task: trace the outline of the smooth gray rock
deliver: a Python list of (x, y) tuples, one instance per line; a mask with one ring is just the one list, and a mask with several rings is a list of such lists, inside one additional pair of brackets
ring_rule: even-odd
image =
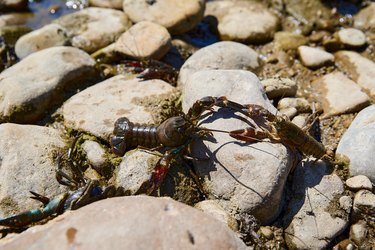
[[(230, 137), (226, 134), (213, 132), (214, 141), (204, 141), (198, 140), (193, 143), (192, 150), (193, 156), (200, 158), (210, 157), (210, 161), (193, 161), (199, 174), (204, 180), (203, 185), (210, 195), (217, 200), (218, 204), (231, 214), (241, 216), (253, 215), (263, 223), (269, 223), (278, 215), (280, 206), (282, 202), (282, 195), (286, 178), (292, 165), (292, 156), (282, 144), (276, 144), (265, 142), (260, 142), (249, 144), (242, 143)], [(208, 95), (217, 96), (225, 96), (230, 100), (245, 104), (260, 104), (275, 113), (276, 111), (267, 98), (258, 78), (250, 72), (239, 70), (204, 70), (194, 73), (185, 84), (183, 90), (183, 109), (186, 113), (196, 100)], [(249, 124), (239, 119), (234, 119), (232, 110), (220, 110), (210, 115), (203, 116), (201, 120), (202, 126), (211, 129), (218, 129), (228, 131), (248, 127)]]
[(360, 111), (348, 129), (342, 137), (337, 147), (336, 154), (340, 154), (343, 155), (349, 159), (349, 165), (350, 175), (354, 176), (359, 175), (365, 175), (371, 180), (374, 185), (375, 181), (375, 171), (373, 164), (375, 161), (375, 157), (374, 153), (375, 148), (375, 144), (373, 143), (375, 139), (375, 105), (372, 105)]
[(66, 30), (61, 26), (57, 24), (49, 24), (39, 29), (31, 32), (25, 35), (18, 39), (15, 46), (15, 50), (16, 54), (21, 60), (30, 54), (43, 49), (56, 46), (63, 46), (69, 44), (69, 39)]
[(72, 89), (97, 76), (95, 68), (95, 61), (86, 53), (76, 48), (70, 47), (52, 47), (32, 54), (20, 62), (5, 70), (0, 75), (0, 122), (9, 121), (21, 123), (33, 122), (40, 118), (55, 104), (61, 102), (64, 96), (64, 89)]
[(102, 200), (84, 207), (75, 211), (69, 211), (43, 226), (37, 226), (6, 241), (0, 242), (0, 247), (5, 250), (12, 249), (28, 249), (32, 248), (45, 249), (69, 249), (77, 247), (82, 250), (91, 249), (195, 249), (221, 250), (232, 249), (242, 250), (247, 249), (245, 244), (229, 229), (224, 224), (210, 216), (198, 210), (175, 201), (169, 198), (158, 198), (143, 196), (120, 197)]
[(339, 69), (350, 77), (354, 81), (365, 90), (373, 97), (375, 97), (375, 83), (373, 79), (375, 78), (375, 62), (372, 61), (360, 55), (359, 53), (350, 51), (340, 51), (335, 54), (335, 62)]
[(157, 60), (162, 58), (172, 47), (171, 42), (171, 37), (166, 28), (158, 24), (152, 22), (146, 21), (141, 21), (134, 25), (128, 30), (123, 34), (120, 37), (115, 44), (115, 51), (130, 57), (135, 58), (140, 60), (155, 59)]
[(213, 15), (219, 20), (218, 29), (219, 33), (222, 40), (228, 40), (246, 43), (253, 43), (251, 44), (263, 43), (271, 40), (279, 27), (279, 18), (261, 4), (251, 1), (211, 1), (207, 3), (207, 9), (204, 15)]
[(302, 46), (298, 47), (298, 53), (302, 63), (305, 66), (314, 69), (320, 68), (320, 67), (333, 64), (334, 60), (334, 56), (332, 54), (325, 51), (321, 49), (312, 47), (305, 46)]
[(91, 53), (112, 43), (125, 31), (131, 27), (131, 23), (126, 14), (122, 11), (105, 8), (89, 7), (71, 14), (65, 15), (53, 21), (65, 28), (69, 36), (72, 46), (79, 48), (89, 53)]
[[(370, 103), (370, 99), (368, 95), (364, 93), (358, 85), (354, 82), (348, 78), (341, 72), (334, 72), (325, 75), (312, 83), (313, 88), (320, 94), (325, 117), (326, 116), (331, 116), (340, 114), (357, 112), (368, 106)], [(344, 96), (346, 98), (341, 98)]]
[(337, 36), (338, 40), (342, 43), (344, 47), (349, 48), (358, 48), (363, 47), (366, 43), (366, 36), (361, 30), (352, 28), (344, 28), (337, 32)]
[(181, 86), (182, 86), (187, 82), (189, 77), (199, 70), (212, 69), (233, 69), (248, 70), (252, 71), (256, 70), (259, 66), (258, 58), (258, 54), (254, 50), (249, 47), (239, 43), (226, 41), (222, 41), (224, 42), (219, 42), (201, 49), (196, 52), (185, 62), (181, 68), (178, 81)]
[(140, 79), (134, 79), (128, 80), (122, 75), (118, 75), (90, 87), (75, 95), (65, 102), (62, 108), (62, 114), (64, 117), (64, 122), (65, 126), (77, 130), (86, 131), (107, 141), (114, 128), (114, 122), (120, 117), (125, 116), (133, 122), (144, 123), (155, 123), (156, 112), (147, 105), (154, 103), (155, 107), (161, 101), (176, 93), (176, 89), (164, 81), (158, 80), (152, 80), (144, 81)]
[[(296, 249), (321, 249), (329, 246), (334, 239), (344, 231), (348, 224), (348, 215), (345, 210), (339, 208), (337, 199), (344, 191), (344, 187), (340, 178), (334, 174), (328, 174), (328, 167), (324, 162), (320, 161), (314, 163), (314, 160), (304, 160), (296, 168), (293, 179), (292, 192), (293, 196), (288, 206), (286, 214), (284, 218), (284, 222), (286, 229), (285, 237), (288, 247)], [(332, 212), (339, 213), (340, 210), (344, 217), (337, 216)]]
[(367, 176), (361, 175), (357, 175), (346, 180), (346, 184), (349, 189), (353, 191), (357, 191), (361, 189), (372, 190), (372, 184), (370, 180)]
[(290, 108), (294, 108), (296, 109), (298, 113), (306, 113), (311, 111), (311, 108), (309, 102), (304, 98), (298, 97), (294, 98), (290, 97), (285, 97), (287, 98), (282, 98), (278, 103), (278, 109), (280, 110)]
[(31, 209), (40, 207), (41, 203), (30, 198), (30, 190), (51, 198), (67, 189), (60, 185), (55, 178), (55, 171), (58, 167), (54, 157), (56, 157), (53, 152), (62, 152), (64, 146), (64, 142), (58, 131), (50, 128), (32, 125), (20, 125), (9, 123), (4, 123), (0, 125), (0, 186), (0, 218), (2, 218)]
[(366, 222), (361, 220), (351, 226), (350, 231), (350, 240), (351, 240), (355, 243), (360, 246), (362, 245), (363, 241), (365, 241), (368, 233), (368, 227), (366, 223)]
[(172, 0), (144, 1), (134, 0), (123, 0), (123, 10), (135, 24), (141, 21), (149, 21), (157, 23), (167, 28), (172, 35), (185, 33), (190, 30), (198, 24), (202, 20), (205, 7), (205, 0), (190, 0), (188, 1)]

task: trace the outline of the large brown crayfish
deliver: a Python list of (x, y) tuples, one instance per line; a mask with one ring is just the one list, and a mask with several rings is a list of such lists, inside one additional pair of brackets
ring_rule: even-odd
[[(115, 122), (115, 126), (111, 140), (112, 149), (115, 154), (122, 156), (128, 148), (140, 146), (151, 148), (156, 147), (161, 145), (167, 148), (166, 152), (156, 165), (151, 177), (151, 185), (149, 193), (151, 193), (160, 186), (168, 170), (171, 160), (178, 154), (185, 150), (194, 137), (204, 137), (211, 132), (224, 132), (236, 139), (248, 142), (252, 142), (262, 140), (267, 138), (273, 142), (279, 142), (299, 150), (304, 154), (320, 158), (324, 156), (326, 152), (324, 146), (297, 126), (280, 116), (275, 115), (259, 105), (253, 104), (247, 104), (243, 105), (229, 100), (225, 97), (215, 97), (207, 96), (195, 102), (186, 114), (169, 118), (159, 125), (152, 126), (132, 123), (125, 117), (120, 118)], [(229, 131), (211, 130), (203, 128), (197, 125), (204, 111), (211, 110), (214, 106), (224, 108), (229, 108), (234, 112), (238, 112), (251, 119), (254, 126), (238, 130)]]

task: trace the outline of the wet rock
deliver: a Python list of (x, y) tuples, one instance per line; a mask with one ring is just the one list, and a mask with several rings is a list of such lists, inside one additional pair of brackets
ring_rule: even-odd
[(89, 53), (93, 52), (112, 43), (124, 32), (132, 25), (126, 14), (121, 11), (105, 8), (89, 7), (91, 8), (86, 8), (71, 14), (65, 15), (53, 21), (65, 28), (70, 38), (72, 46), (79, 48)]
[(349, 75), (351, 79), (357, 83), (372, 96), (375, 96), (375, 83), (373, 80), (375, 77), (375, 62), (368, 59), (355, 52), (349, 51), (340, 51), (335, 54), (335, 62), (341, 71), (345, 72), (345, 74)]
[(361, 220), (351, 226), (350, 231), (350, 240), (351, 240), (358, 245), (362, 245), (363, 241), (365, 241), (365, 240), (367, 236), (368, 230), (366, 222)]
[(18, 57), (22, 59), (30, 54), (43, 49), (56, 46), (63, 46), (69, 44), (69, 39), (66, 30), (61, 26), (57, 24), (49, 24), (40, 29), (36, 30), (25, 35), (18, 39), (15, 47), (15, 51)]
[(149, 59), (160, 59), (170, 50), (171, 46), (171, 37), (166, 28), (158, 24), (147, 21), (142, 21), (132, 26), (128, 31), (127, 31), (116, 41), (115, 46), (115, 50), (120, 53), (140, 60)]
[(267, 95), (270, 99), (278, 98), (291, 96), (295, 96), (297, 91), (297, 83), (294, 81), (290, 79), (286, 78), (281, 78), (277, 77), (275, 78), (270, 78), (262, 80), (261, 82), (264, 87), (265, 91)]
[(122, 4), (123, 0), (89, 0), (89, 2), (91, 6), (107, 8), (117, 9), (122, 10)]
[(306, 44), (308, 40), (305, 36), (302, 35), (284, 31), (280, 31), (275, 33), (274, 38), (275, 48), (281, 49), (284, 50), (288, 50), (297, 49), (298, 47)]
[(196, 204), (194, 207), (199, 209), (206, 213), (211, 215), (218, 220), (224, 223), (230, 228), (235, 231), (239, 230), (238, 229), (237, 221), (230, 214), (217, 204), (217, 202), (213, 200), (205, 200)]
[(320, 67), (333, 64), (334, 59), (333, 55), (323, 50), (316, 48), (305, 46), (302, 46), (298, 47), (298, 53), (301, 61), (304, 66), (314, 69), (320, 68)]
[[(357, 112), (369, 105), (370, 98), (360, 89), (357, 84), (348, 78), (341, 72), (334, 72), (326, 75), (316, 80), (312, 84), (313, 88), (321, 95), (323, 99), (322, 103), (324, 112), (326, 116), (336, 115), (339, 114)], [(341, 97), (345, 96), (345, 98)]]
[(0, 12), (18, 11), (27, 10), (28, 5), (28, 1), (26, 0), (2, 0), (0, 3)]
[(107, 141), (114, 128), (114, 122), (120, 117), (125, 116), (133, 122), (146, 123), (155, 123), (153, 116), (156, 113), (148, 105), (153, 103), (157, 107), (164, 98), (158, 99), (159, 96), (170, 97), (176, 89), (164, 81), (158, 80), (143, 81), (140, 79), (135, 79), (127, 80), (125, 76), (118, 75), (88, 88), (81, 92), (75, 95), (64, 104), (62, 111), (65, 126), (76, 130), (88, 132)]
[(349, 167), (350, 175), (354, 176), (359, 175), (364, 175), (368, 177), (375, 184), (375, 170), (373, 166), (373, 162), (375, 162), (375, 158), (374, 153), (375, 147), (374, 143), (375, 137), (375, 105), (371, 105), (365, 109), (358, 113), (358, 114), (351, 124), (349, 128), (342, 137), (338, 145), (336, 153), (343, 155), (349, 158)]
[[(320, 249), (328, 247), (333, 240), (344, 231), (348, 224), (347, 217), (344, 210), (341, 210), (338, 204), (338, 196), (342, 195), (344, 191), (343, 183), (337, 175), (333, 174), (328, 174), (329, 168), (324, 162), (320, 161), (316, 163), (313, 161), (306, 160), (301, 162), (296, 168), (294, 176), (292, 189), (293, 197), (288, 206), (286, 215), (284, 218), (285, 225), (287, 226), (285, 236), (288, 247), (296, 249)], [(341, 218), (339, 211), (344, 214)]]
[(30, 190), (48, 197), (53, 197), (66, 189), (57, 182), (55, 176), (55, 171), (57, 167), (54, 157), (56, 157), (53, 152), (59, 152), (64, 146), (64, 142), (60, 135), (56, 130), (45, 127), (30, 125), (20, 125), (8, 123), (0, 124), (0, 184), (0, 218), (1, 218), (35, 208), (39, 208), (41, 203), (30, 198)]
[(353, 203), (353, 211), (355, 215), (363, 218), (365, 215), (369, 215), (374, 216), (375, 212), (375, 193), (374, 195), (371, 191), (365, 190), (359, 190), (355, 195)]
[(354, 26), (357, 28), (365, 30), (369, 29), (370, 30), (375, 31), (375, 18), (374, 14), (375, 10), (375, 3), (369, 3), (369, 4), (366, 8), (362, 9), (359, 13), (354, 16)]
[(35, 227), (7, 241), (0, 243), (0, 247), (7, 249), (23, 249), (41, 246), (50, 249), (66, 249), (79, 245), (79, 249), (187, 249), (191, 248), (204, 249), (246, 249), (245, 244), (229, 229), (222, 223), (198, 210), (177, 202), (168, 198), (158, 198), (142, 196), (134, 197), (119, 197), (99, 201), (75, 211), (66, 213), (45, 225)]
[(131, 0), (123, 0), (123, 10), (135, 24), (141, 21), (149, 21), (157, 23), (167, 28), (172, 35), (185, 33), (190, 30), (198, 24), (202, 20), (205, 7), (205, 2), (202, 0), (192, 0), (188, 1), (170, 0), (147, 1)]
[(367, 176), (362, 175), (358, 175), (356, 176), (355, 176), (346, 180), (346, 184), (350, 190), (355, 191), (357, 191), (361, 189), (366, 189), (371, 191), (372, 189), (372, 184), (370, 180)]
[(218, 30), (222, 40), (228, 40), (255, 44), (270, 41), (279, 27), (279, 20), (275, 15), (262, 5), (254, 2), (244, 1), (213, 1), (207, 3), (207, 9), (204, 15), (213, 15), (219, 20)]
[(338, 40), (342, 43), (344, 48), (354, 48), (352, 49), (363, 47), (366, 43), (366, 37), (364, 33), (360, 30), (352, 28), (344, 28), (346, 29), (342, 29), (339, 31), (337, 33)]
[(63, 89), (71, 89), (74, 85), (81, 84), (95, 76), (95, 62), (88, 54), (78, 49), (70, 47), (53, 47), (34, 53), (15, 65), (3, 71), (0, 75), (0, 121), (11, 121), (21, 123), (32, 122), (42, 117), (51, 106), (57, 102), (61, 101), (64, 95)]
[(201, 49), (195, 53), (185, 62), (180, 71), (179, 78), (179, 84), (183, 86), (187, 82), (189, 77), (199, 70), (210, 69), (237, 69), (254, 71), (259, 67), (258, 54), (252, 49), (242, 44), (234, 42), (225, 41), (223, 42), (219, 42)]
[(28, 19), (34, 15), (31, 13), (12, 13), (10, 14), (4, 14), (0, 15), (0, 27), (3, 27), (13, 25), (25, 25)]
[(296, 109), (298, 113), (306, 113), (311, 111), (311, 108), (309, 102), (304, 98), (290, 98), (286, 97), (288, 98), (282, 98), (278, 103), (278, 109), (281, 110), (289, 108), (294, 108)]
[[(210, 158), (210, 161), (195, 161), (194, 163), (199, 174), (204, 181), (203, 186), (212, 198), (216, 198), (219, 205), (234, 216), (245, 217), (249, 214), (253, 215), (263, 223), (271, 222), (278, 214), (282, 198), (283, 189), (286, 178), (291, 167), (291, 156), (282, 144), (273, 144), (265, 142), (254, 143), (249, 145), (240, 143), (226, 134), (213, 132), (214, 141), (204, 141), (198, 140), (193, 143), (192, 150), (192, 155), (198, 158)], [(229, 99), (241, 103), (260, 104), (275, 113), (275, 109), (267, 99), (262, 86), (256, 76), (250, 72), (238, 70), (203, 70), (193, 74), (185, 84), (183, 90), (183, 109), (186, 113), (196, 100), (208, 95), (217, 96), (225, 96)], [(248, 127), (249, 124), (239, 119), (234, 119), (232, 111), (223, 109), (210, 115), (203, 116), (201, 122), (203, 126), (209, 129), (232, 130)]]

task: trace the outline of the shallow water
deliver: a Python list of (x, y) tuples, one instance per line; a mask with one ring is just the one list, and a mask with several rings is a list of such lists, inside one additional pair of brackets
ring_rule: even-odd
[(28, 22), (26, 24), (29, 28), (35, 29), (39, 28), (49, 23), (60, 16), (68, 14), (76, 11), (88, 5), (88, 0), (29, 0), (29, 7), (30, 11), (35, 15), (29, 18)]

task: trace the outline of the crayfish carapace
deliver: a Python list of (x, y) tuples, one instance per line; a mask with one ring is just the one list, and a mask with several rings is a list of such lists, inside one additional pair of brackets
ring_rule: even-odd
[[(161, 146), (167, 147), (165, 153), (157, 163), (151, 177), (151, 186), (148, 193), (152, 193), (155, 189), (159, 188), (163, 180), (167, 173), (171, 160), (186, 149), (189, 144), (194, 138), (207, 136), (210, 132), (224, 132), (229, 134), (233, 138), (248, 142), (253, 142), (268, 139), (274, 142), (282, 143), (299, 150), (304, 154), (313, 156), (317, 158), (321, 158), (326, 155), (326, 151), (323, 145), (303, 130), (281, 116), (274, 115), (271, 112), (259, 105), (253, 104), (247, 104), (243, 105), (229, 100), (225, 97), (215, 97), (207, 96), (195, 102), (186, 114), (169, 118), (159, 125), (152, 125), (136, 124), (131, 122), (125, 117), (120, 118), (116, 121), (114, 131), (111, 140), (112, 149), (115, 154), (122, 156), (127, 149), (139, 146), (150, 148)], [(205, 111), (212, 110), (214, 106), (222, 108), (228, 108), (234, 112), (239, 112), (252, 121), (248, 122), (255, 125), (240, 130), (226, 131), (206, 129), (199, 126), (198, 123), (202, 115)]]

